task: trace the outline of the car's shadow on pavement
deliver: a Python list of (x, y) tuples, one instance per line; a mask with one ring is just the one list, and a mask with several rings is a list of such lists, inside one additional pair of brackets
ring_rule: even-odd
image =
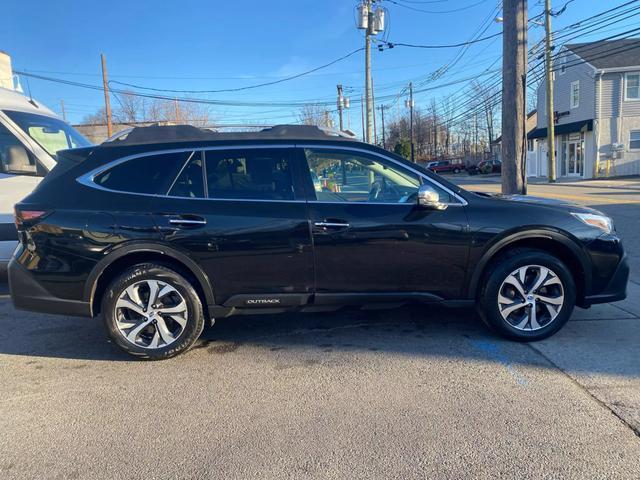
[[(626, 338), (624, 333), (615, 331), (609, 321), (590, 322), (574, 321), (545, 343), (525, 344), (504, 340), (488, 330), (472, 309), (449, 309), (437, 306), (413, 305), (391, 310), (365, 311), (351, 308), (329, 313), (323, 313), (237, 316), (217, 320), (213, 327), (207, 327), (193, 349), (180, 357), (179, 362), (211, 362), (213, 366), (225, 354), (272, 357), (285, 355), (293, 361), (316, 361), (337, 354), (342, 361), (355, 362), (363, 355), (397, 355), (424, 359), (441, 358), (497, 363), (512, 373), (518, 365), (553, 368), (553, 364), (541, 354), (545, 347), (575, 352), (585, 358), (596, 348), (611, 350), (607, 343), (621, 347)], [(119, 362), (138, 362), (109, 341), (100, 320), (37, 314), (14, 310), (6, 296), (0, 299), (0, 354), (20, 356)], [(640, 373), (627, 362), (581, 361), (574, 366), (577, 370), (594, 374), (603, 373), (624, 377), (636, 377)]]

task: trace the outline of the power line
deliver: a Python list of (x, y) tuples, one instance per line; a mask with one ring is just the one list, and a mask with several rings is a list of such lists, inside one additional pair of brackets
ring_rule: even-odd
[(248, 86), (227, 89), (209, 90), (188, 90), (166, 89), (162, 89), (144, 86), (113, 80), (109, 83), (113, 83), (138, 89), (161, 92), (197, 94), (204, 93), (218, 93), (235, 92), (247, 90), (274, 85), (296, 79), (315, 72), (333, 65), (354, 55), (359, 52), (364, 50), (363, 46), (343, 56), (328, 63), (304, 72), (299, 73), (294, 75), (277, 80)]
[(438, 49), (455, 48), (462, 47), (470, 45), (492, 39), (502, 35), (502, 32), (498, 32), (498, 33), (474, 40), (453, 44), (425, 45), (412, 44), (396, 42), (380, 42), (386, 44), (388, 48), (393, 48), (397, 46), (401, 46), (405, 47), (425, 49)]
[(487, 0), (480, 0), (470, 5), (453, 9), (448, 10), (434, 11), (421, 9), (408, 5), (403, 4), (396, 0), (385, 0), (398, 6), (414, 11), (423, 13), (434, 14), (441, 14), (452, 13), (467, 10), (486, 2)]

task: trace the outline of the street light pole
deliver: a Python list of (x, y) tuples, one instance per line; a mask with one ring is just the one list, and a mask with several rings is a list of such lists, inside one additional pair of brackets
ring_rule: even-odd
[(555, 134), (555, 127), (553, 89), (552, 55), (551, 10), (551, 0), (545, 0), (545, 59), (546, 93), (547, 137), (548, 173), (548, 182), (553, 184), (556, 180)]

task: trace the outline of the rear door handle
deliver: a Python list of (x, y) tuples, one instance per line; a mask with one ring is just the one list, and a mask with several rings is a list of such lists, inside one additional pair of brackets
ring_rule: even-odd
[(188, 227), (192, 227), (203, 226), (207, 224), (206, 219), (198, 217), (191, 217), (187, 218), (179, 217), (169, 218), (169, 223), (172, 225)]

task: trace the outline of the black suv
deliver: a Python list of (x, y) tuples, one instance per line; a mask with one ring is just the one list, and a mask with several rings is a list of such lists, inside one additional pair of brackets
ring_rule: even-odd
[(556, 332), (567, 322), (575, 305), (582, 306), (625, 299), (628, 270), (621, 243), (609, 218), (594, 210), (526, 197), (503, 197), (471, 193), (388, 151), (312, 127), (278, 126), (258, 132), (218, 133), (185, 126), (135, 128), (123, 137), (97, 146), (60, 152), (58, 165), (33, 193), (16, 206), (16, 222), (21, 242), (9, 267), (11, 295), (17, 308), (52, 313), (93, 317), (101, 313), (112, 340), (129, 353), (146, 358), (167, 358), (188, 349), (213, 319), (243, 313), (334, 310), (346, 305), (387, 307), (409, 302), (476, 305), (484, 321), (502, 334), (517, 340), (539, 340)]

